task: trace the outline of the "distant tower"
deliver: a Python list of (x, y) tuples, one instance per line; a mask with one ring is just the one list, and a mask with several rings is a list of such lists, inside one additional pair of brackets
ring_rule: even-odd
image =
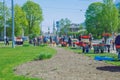
[(55, 23), (53, 20), (53, 34), (56, 34)]
[(48, 27), (48, 34), (50, 34), (50, 27)]
[(61, 32), (60, 31), (60, 23), (61, 22), (57, 21), (56, 22), (57, 33)]

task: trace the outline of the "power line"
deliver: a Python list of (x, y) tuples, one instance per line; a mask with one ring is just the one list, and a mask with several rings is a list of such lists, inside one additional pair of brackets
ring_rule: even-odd
[(48, 14), (53, 13), (57, 14), (55, 13), (63, 13), (74, 14), (78, 14), (79, 12), (79, 14), (87, 12), (85, 11), (50, 11), (52, 12), (44, 10), (43, 13), (48, 13)]
[(83, 1), (85, 2), (88, 1), (86, 2), (90, 1), (88, 2), (97, 1), (103, 1), (101, 0), (78, 0), (80, 1), (84, 2)]
[(41, 9), (53, 9), (66, 10), (86, 10), (86, 9), (74, 8), (65, 8), (53, 7), (44, 7)]
[(74, 8), (63, 8), (51, 7), (44, 7), (41, 9), (45, 12), (51, 12), (49, 11), (53, 12), (53, 10), (57, 12), (63, 13), (66, 12), (79, 13), (83, 12), (84, 14), (86, 11), (86, 9), (82, 9)]

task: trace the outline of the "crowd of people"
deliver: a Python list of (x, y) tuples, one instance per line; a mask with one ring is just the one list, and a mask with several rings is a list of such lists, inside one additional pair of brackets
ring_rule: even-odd
[[(36, 37), (30, 40), (29, 39), (29, 43), (35, 45), (33, 46), (38, 46), (42, 44), (49, 44), (51, 46), (61, 45), (62, 46), (74, 46), (73, 43), (72, 39), (74, 38), (72, 36), (62, 35), (61, 37), (57, 36), (42, 36)], [(106, 51), (109, 53), (111, 50), (116, 50), (117, 54), (118, 52), (118, 56), (120, 59), (120, 34), (113, 33), (115, 34), (111, 34), (113, 35), (109, 37), (103, 36), (102, 42), (99, 44), (104, 44), (104, 47), (101, 51), (102, 54), (105, 50)], [(89, 34), (89, 43), (83, 44), (82, 46), (83, 54), (84, 52), (88, 53), (91, 48), (93, 47), (92, 42), (92, 38), (93, 40), (92, 34)], [(7, 37), (4, 39), (5, 45), (9, 45), (9, 38)], [(84, 42), (82, 40), (82, 36), (84, 36), (80, 34), (77, 39), (78, 39), (79, 42)], [(99, 51), (100, 50), (96, 51), (99, 52)]]
[(44, 36), (36, 37), (30, 40), (29, 43), (34, 45), (35, 46), (39, 46), (41, 44), (47, 44), (51, 46), (62, 45), (62, 43), (63, 41), (66, 45), (63, 46), (72, 46), (72, 40), (71, 36), (65, 36), (67, 35), (61, 37), (55, 36)]
[[(73, 43), (72, 39), (74, 38), (71, 36), (64, 35), (60, 37), (58, 36), (42, 36), (36, 37), (30, 40), (29, 39), (29, 43), (35, 45), (33, 46), (38, 46), (42, 44), (49, 44), (51, 46), (61, 45), (62, 46), (74, 46)], [(104, 50), (103, 48), (101, 52), (103, 53), (105, 50), (109, 53), (111, 50), (112, 48), (112, 50), (116, 50), (116, 53), (117, 51), (120, 59), (120, 34), (113, 33), (111, 37), (107, 37), (106, 39), (106, 36), (103, 36), (102, 42), (99, 44), (104, 44)], [(92, 34), (89, 34), (89, 42), (85, 44), (82, 45), (83, 54), (84, 52), (88, 53), (91, 48), (93, 47), (92, 42), (93, 39)], [(83, 41), (82, 40), (82, 36), (84, 36), (80, 34), (77, 39), (78, 39), (79, 42), (85, 42)], [(4, 41), (5, 41), (5, 45), (9, 45), (9, 39), (7, 36)]]
[(29, 43), (35, 45), (33, 46), (38, 46), (42, 44), (58, 44), (59, 38), (56, 36), (48, 36), (50, 37), (46, 36), (38, 36), (40, 37), (36, 37), (30, 40)]

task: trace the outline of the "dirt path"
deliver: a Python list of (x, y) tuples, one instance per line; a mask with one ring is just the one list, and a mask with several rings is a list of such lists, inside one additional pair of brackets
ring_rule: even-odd
[(16, 72), (15, 73), (19, 75), (23, 75), (31, 77), (43, 78), (43, 80), (120, 80), (120, 67), (112, 66), (100, 61), (96, 61), (88, 57), (84, 56), (84, 54), (76, 54), (67, 50), (61, 49), (63, 48), (57, 48), (57, 47), (55, 48), (58, 52), (54, 57), (48, 60), (38, 61), (29, 62), (19, 66), (16, 68)]

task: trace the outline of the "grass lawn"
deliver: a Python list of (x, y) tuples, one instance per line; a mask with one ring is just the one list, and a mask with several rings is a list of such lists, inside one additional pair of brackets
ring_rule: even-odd
[[(92, 49), (89, 53), (84, 53), (85, 55), (94, 59), (95, 56), (105, 56), (112, 57), (116, 60), (114, 61), (105, 61), (106, 63), (111, 64), (116, 66), (120, 66), (120, 61), (118, 61), (117, 56), (118, 58), (117, 54), (109, 53), (97, 53), (95, 54)], [(81, 54), (82, 53), (82, 49), (77, 49), (79, 48), (75, 49), (77, 48), (67, 48), (70, 50), (75, 51), (73, 52)]]
[(42, 79), (28, 78), (24, 76), (18, 76), (14, 74), (14, 68), (19, 65), (26, 62), (34, 60), (41, 52), (44, 53), (49, 53), (53, 54), (57, 52), (56, 51), (48, 47), (36, 47), (32, 46), (24, 47), (18, 46), (20, 47), (12, 48), (8, 47), (0, 48), (0, 80), (40, 80)]

